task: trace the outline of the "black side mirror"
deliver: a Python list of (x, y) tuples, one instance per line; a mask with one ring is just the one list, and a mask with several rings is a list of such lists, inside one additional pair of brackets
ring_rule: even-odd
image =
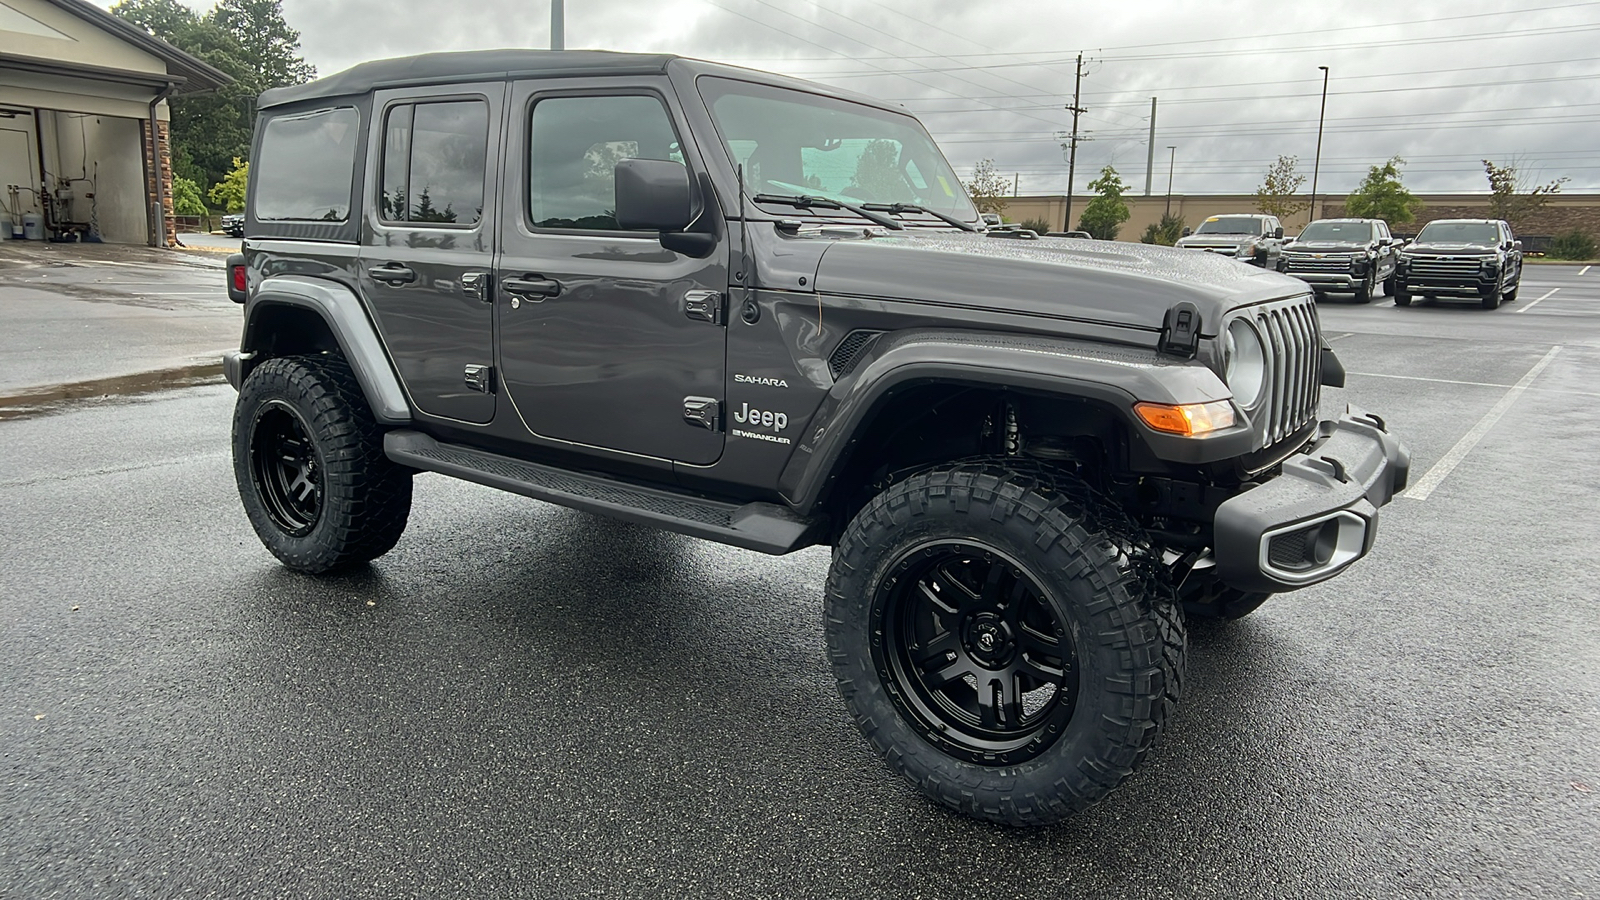
[(680, 163), (664, 160), (628, 159), (615, 164), (615, 217), (620, 229), (666, 232), (682, 232), (694, 218), (691, 183), (687, 169)]
[(1280, 226), (1276, 228), (1273, 235), (1275, 239), (1282, 239), (1284, 235), (1284, 229)]
[(1191, 228), (1187, 226), (1184, 226), (1181, 232), (1181, 236), (1185, 237), (1191, 235), (1193, 232)]

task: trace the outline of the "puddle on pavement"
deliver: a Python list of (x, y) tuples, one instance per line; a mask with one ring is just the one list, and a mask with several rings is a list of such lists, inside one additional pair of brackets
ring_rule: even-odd
[(220, 360), (124, 376), (118, 376), (24, 390), (0, 397), (0, 422), (47, 415), (68, 410), (89, 402), (132, 397), (197, 386), (224, 382)]

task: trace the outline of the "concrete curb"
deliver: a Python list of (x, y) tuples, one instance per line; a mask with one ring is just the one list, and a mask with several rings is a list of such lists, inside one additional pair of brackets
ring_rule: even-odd
[(0, 395), (0, 420), (17, 419), (44, 413), (76, 401), (145, 394), (185, 387), (224, 382), (220, 355), (216, 357), (200, 358), (186, 364), (124, 375), (68, 383), (27, 388)]

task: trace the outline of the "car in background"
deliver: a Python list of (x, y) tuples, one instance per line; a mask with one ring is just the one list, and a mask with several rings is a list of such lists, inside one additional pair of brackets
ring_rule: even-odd
[(1523, 256), (1521, 244), (1507, 221), (1487, 219), (1451, 219), (1429, 222), (1411, 243), (1400, 250), (1392, 293), (1397, 306), (1409, 306), (1415, 294), (1430, 300), (1441, 297), (1460, 298), (1476, 297), (1484, 309), (1495, 309), (1503, 302), (1514, 301), (1519, 290)]
[(1392, 237), (1387, 223), (1380, 219), (1341, 218), (1317, 220), (1307, 225), (1299, 236), (1283, 248), (1279, 270), (1309, 283), (1319, 299), (1328, 292), (1352, 292), (1359, 303), (1369, 302), (1381, 284), (1384, 291), (1393, 291), (1393, 278), (1399, 254), (1400, 241)]
[(1200, 250), (1230, 257), (1265, 268), (1276, 268), (1283, 246), (1283, 229), (1279, 220), (1274, 216), (1255, 214), (1228, 214), (1209, 217), (1191, 232), (1187, 227), (1176, 246), (1180, 248)]
[(245, 217), (242, 212), (223, 215), (221, 222), (221, 229), (226, 235), (243, 238), (245, 227)]

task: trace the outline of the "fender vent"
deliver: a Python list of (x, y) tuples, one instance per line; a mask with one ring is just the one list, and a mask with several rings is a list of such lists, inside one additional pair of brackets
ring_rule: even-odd
[(828, 362), (831, 373), (836, 380), (850, 374), (877, 337), (884, 332), (869, 330), (856, 330), (847, 334), (839, 343), (830, 356)]

